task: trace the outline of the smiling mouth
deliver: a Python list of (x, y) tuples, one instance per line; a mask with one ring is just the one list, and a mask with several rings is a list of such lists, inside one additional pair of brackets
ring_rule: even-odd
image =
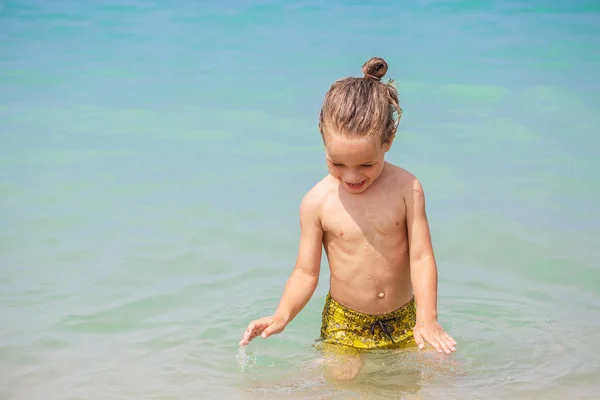
[(346, 185), (351, 189), (356, 190), (361, 188), (365, 185), (366, 181), (366, 179), (361, 182), (357, 183), (353, 183), (345, 182)]

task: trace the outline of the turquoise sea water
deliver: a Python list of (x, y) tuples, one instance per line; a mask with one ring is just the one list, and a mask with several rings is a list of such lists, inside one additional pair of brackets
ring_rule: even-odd
[[(595, 1), (297, 1), (65, 1), (0, 1), (0, 399), (281, 399), (393, 399), (419, 391), (422, 398), (465, 399), (593, 399), (600, 391), (600, 213), (600, 111), (600, 4)], [(423, 181), (440, 275), (439, 310), (441, 322), (460, 344), (452, 357), (379, 354), (368, 360), (363, 376), (355, 382), (337, 385), (324, 381), (311, 343), (317, 338), (328, 275), (325, 258), (320, 284), (311, 302), (283, 334), (239, 349), (237, 344), (248, 321), (273, 312), (296, 257), (299, 203), (304, 193), (327, 172), (316, 121), (323, 96), (334, 79), (361, 73), (362, 63), (374, 55), (386, 58), (399, 89), (405, 116), (388, 160), (408, 168)]]

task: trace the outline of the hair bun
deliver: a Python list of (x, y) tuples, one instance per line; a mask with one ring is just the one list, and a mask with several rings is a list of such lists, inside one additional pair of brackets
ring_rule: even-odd
[(374, 57), (370, 59), (363, 65), (362, 69), (365, 78), (369, 77), (370, 78), (380, 81), (386, 73), (388, 69), (388, 66), (385, 60), (381, 58)]

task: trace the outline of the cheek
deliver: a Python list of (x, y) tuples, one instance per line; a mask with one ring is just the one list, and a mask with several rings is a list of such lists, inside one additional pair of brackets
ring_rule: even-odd
[(328, 168), (329, 174), (335, 177), (337, 177), (341, 176), (342, 173), (341, 168), (333, 166), (328, 164)]
[(369, 177), (373, 177), (377, 176), (382, 172), (383, 168), (379, 166), (375, 166), (377, 167), (373, 167), (363, 170), (363, 172), (364, 174)]

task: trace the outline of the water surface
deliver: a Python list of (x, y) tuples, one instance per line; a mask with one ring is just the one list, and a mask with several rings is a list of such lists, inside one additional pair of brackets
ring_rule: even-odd
[[(600, 9), (596, 2), (417, 1), (391, 5), (383, 2), (239, 1), (214, 3), (189, 1), (20, 1), (0, 2), (0, 395), (9, 399), (216, 398), (391, 399), (417, 392), (424, 398), (590, 399), (600, 391), (600, 357), (595, 350), (600, 339), (600, 198), (599, 125)], [(440, 275), (439, 314), (444, 327), (459, 341), (459, 349), (452, 357), (410, 353), (373, 355), (358, 381), (340, 385), (325, 381), (312, 345), (317, 336), (329, 272), (324, 258), (319, 288), (305, 309), (280, 336), (255, 341), (242, 351), (236, 346), (248, 321), (274, 311), (296, 256), (299, 202), (306, 191), (327, 172), (316, 121), (323, 96), (334, 79), (360, 74), (362, 64), (373, 55), (386, 58), (399, 89), (405, 116), (388, 159), (414, 172), (423, 182)]]

